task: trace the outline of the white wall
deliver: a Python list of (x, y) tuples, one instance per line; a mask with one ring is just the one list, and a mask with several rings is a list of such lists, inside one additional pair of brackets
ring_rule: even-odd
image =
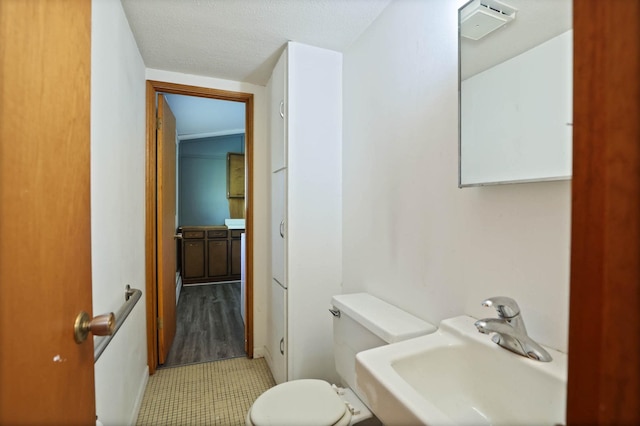
[[(265, 289), (270, 283), (268, 266), (268, 189), (269, 175), (266, 136), (264, 87), (224, 80), (146, 69), (130, 29), (120, 2), (108, 0), (92, 0), (92, 35), (91, 166), (93, 311), (97, 313), (117, 311), (124, 301), (125, 284), (145, 291), (145, 277), (145, 79), (149, 79), (254, 94), (254, 231), (254, 356), (263, 356), (266, 316), (263, 305)], [(144, 294), (132, 313), (95, 365), (97, 416), (104, 425), (119, 425), (135, 423), (148, 377), (146, 342), (145, 299)]]
[(270, 168), (269, 164), (270, 154), (268, 147), (266, 113), (267, 108), (265, 87), (246, 83), (201, 76), (179, 73), (147, 68), (146, 73), (146, 79), (186, 85), (248, 93), (254, 94), (254, 165), (253, 183), (254, 241), (253, 247), (254, 251), (253, 262), (254, 273), (253, 294), (254, 310), (253, 314), (254, 338), (254, 357), (262, 357), (264, 353), (264, 347), (266, 343), (266, 288), (271, 285), (270, 268), (270, 227), (269, 218)]
[(570, 182), (565, 181), (457, 189), (458, 150), (457, 9), (464, 1), (426, 0), (398, 0), (391, 3), (367, 31), (344, 54), (343, 213), (343, 284), (345, 293), (367, 291), (435, 324), (444, 318), (464, 314), (480, 317), (495, 316), (495, 311), (480, 306), (481, 301), (489, 296), (504, 295), (515, 298), (521, 306), (529, 334), (540, 342), (563, 351), (567, 350), (568, 316), (570, 220)]
[(230, 219), (229, 202), (227, 198), (227, 153), (244, 153), (244, 134), (236, 134), (198, 139), (183, 140), (178, 147), (178, 170), (178, 224), (182, 226), (189, 225), (225, 225), (225, 219)]
[[(95, 314), (117, 311), (124, 302), (124, 293), (126, 284), (144, 291), (145, 283), (145, 167), (145, 68), (119, 0), (92, 0), (91, 176), (93, 310)], [(145, 300), (143, 296), (95, 366), (97, 416), (104, 425), (122, 425), (135, 423), (148, 376), (146, 342)]]

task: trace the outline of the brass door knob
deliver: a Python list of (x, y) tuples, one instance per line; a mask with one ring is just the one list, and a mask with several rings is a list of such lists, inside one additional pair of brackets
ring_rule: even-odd
[(116, 321), (114, 313), (110, 313), (97, 316), (92, 319), (85, 311), (79, 313), (75, 321), (74, 328), (74, 336), (76, 343), (82, 343), (87, 339), (89, 332), (93, 333), (94, 335), (101, 336), (112, 335), (115, 328)]

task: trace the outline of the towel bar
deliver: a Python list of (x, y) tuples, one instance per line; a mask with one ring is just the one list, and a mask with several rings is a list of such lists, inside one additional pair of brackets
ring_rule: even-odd
[(131, 312), (142, 295), (142, 291), (138, 289), (133, 289), (127, 284), (125, 291), (125, 301), (115, 315), (116, 321), (113, 333), (98, 340), (96, 342), (94, 349), (94, 363), (96, 362)]

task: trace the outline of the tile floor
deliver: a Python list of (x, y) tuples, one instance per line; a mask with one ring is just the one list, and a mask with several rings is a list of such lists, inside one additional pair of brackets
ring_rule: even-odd
[(179, 426), (192, 425), (244, 425), (246, 413), (255, 399), (266, 390), (276, 385), (264, 358), (248, 359), (243, 357), (213, 362), (170, 368), (159, 369), (149, 380), (136, 425), (144, 426), (173, 425)]

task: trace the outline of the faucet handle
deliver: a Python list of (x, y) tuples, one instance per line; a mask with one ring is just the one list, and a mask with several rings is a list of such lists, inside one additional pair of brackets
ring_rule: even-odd
[(482, 302), (482, 305), (486, 307), (494, 307), (497, 311), (500, 318), (509, 319), (514, 317), (520, 314), (520, 309), (517, 303), (514, 299), (508, 297), (502, 296), (498, 296), (496, 297), (492, 297), (487, 299)]

